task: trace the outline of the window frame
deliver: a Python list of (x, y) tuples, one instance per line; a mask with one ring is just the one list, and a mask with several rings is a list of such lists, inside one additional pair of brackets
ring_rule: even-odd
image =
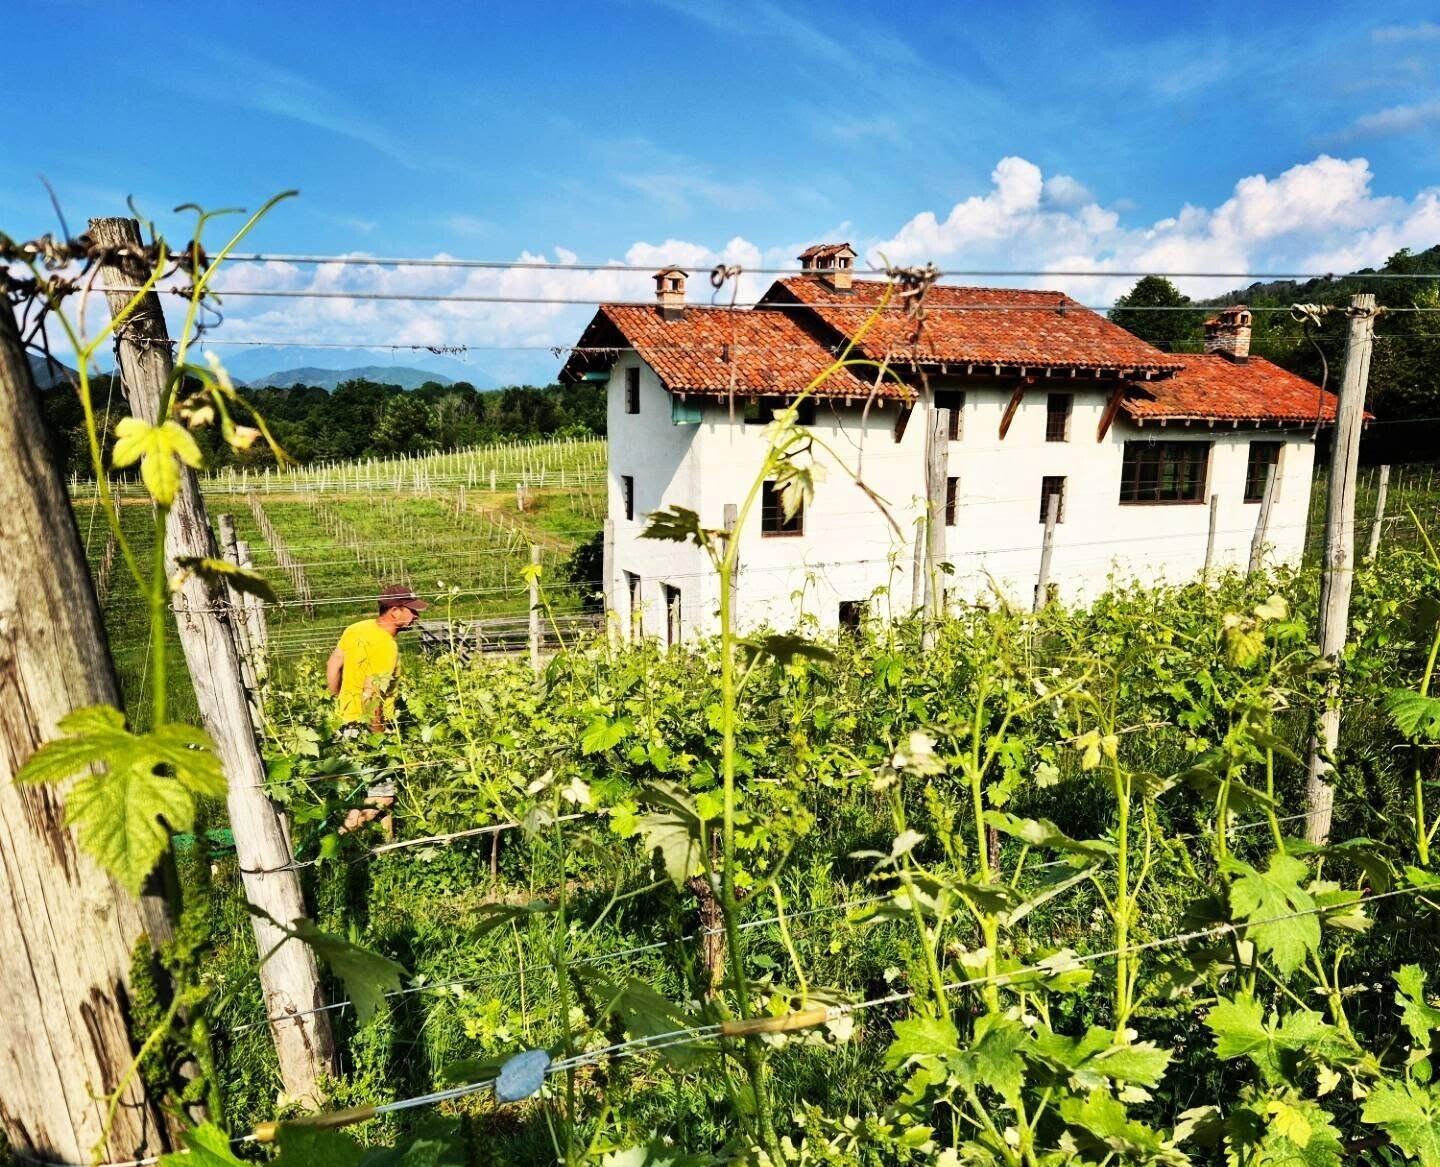
[[(1052, 392), (1047, 395), (1047, 403), (1045, 438), (1047, 442), (1069, 442), (1074, 399), (1074, 394), (1067, 392)], [(1057, 403), (1062, 405), (1063, 409), (1056, 409)]]
[(1062, 475), (1042, 475), (1040, 502), (1040, 513), (1039, 522), (1043, 525), (1047, 521), (1048, 499), (1052, 493), (1058, 494), (1059, 500), (1056, 517), (1056, 525), (1065, 522), (1066, 506), (1066, 495), (1068, 476)]
[(634, 476), (621, 474), (620, 481), (624, 521), (633, 522), (635, 513)]
[(947, 476), (944, 513), (945, 527), (953, 527), (957, 526), (958, 508), (959, 478), (955, 476)]
[(630, 415), (638, 415), (640, 411), (640, 368), (633, 366), (625, 369), (625, 385), (624, 389), (625, 401), (625, 414)]
[(765, 538), (798, 538), (804, 536), (805, 507), (803, 502), (793, 517), (789, 519), (784, 518), (783, 509), (775, 480), (768, 479), (762, 484), (761, 505), (761, 535)]
[[(1255, 455), (1257, 451), (1267, 449), (1273, 452), (1273, 457), (1261, 465), (1274, 468), (1272, 474), (1279, 475), (1284, 448), (1286, 444), (1283, 440), (1253, 440), (1248, 443), (1246, 473), (1242, 500), (1246, 504), (1262, 504), (1263, 500), (1267, 474), (1260, 474), (1258, 484), (1255, 480), (1256, 468)], [(1252, 485), (1257, 487), (1252, 495)]]
[[(1210, 440), (1130, 439), (1125, 442), (1123, 448), (1118, 504), (1124, 506), (1206, 505), (1214, 442)], [(1132, 457), (1132, 446), (1139, 452), (1142, 447), (1157, 450), (1154, 493), (1158, 494), (1164, 491), (1161, 483), (1167, 464), (1166, 454), (1181, 449), (1197, 448), (1201, 453), (1197, 458), (1187, 454), (1188, 459), (1198, 465), (1200, 471), (1193, 497), (1164, 498), (1156, 497), (1127, 497), (1127, 485), (1139, 494), (1139, 462)], [(1132, 465), (1137, 467), (1133, 474), (1129, 472)]]

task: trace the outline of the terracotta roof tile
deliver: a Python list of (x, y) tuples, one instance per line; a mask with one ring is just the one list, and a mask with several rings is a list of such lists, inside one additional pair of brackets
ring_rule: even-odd
[(1136, 421), (1189, 419), (1262, 422), (1303, 425), (1334, 422), (1338, 403), (1335, 395), (1263, 359), (1253, 357), (1240, 364), (1222, 355), (1187, 354), (1179, 356), (1184, 368), (1173, 377), (1135, 385), (1122, 404), (1124, 411)]
[[(835, 357), (791, 313), (688, 306), (682, 318), (668, 321), (654, 307), (603, 304), (580, 344), (604, 343), (604, 333), (617, 333), (656, 373), (671, 392), (717, 396), (734, 389), (745, 394), (799, 392), (828, 367)], [(839, 370), (815, 390), (816, 396), (869, 396), (873, 386), (847, 370)], [(888, 382), (878, 395), (890, 398), (906, 398), (912, 395)]]
[[(1167, 372), (1181, 367), (1179, 359), (1155, 348), (1060, 292), (970, 287), (936, 284), (926, 294), (927, 313), (919, 352), (922, 360), (938, 362), (1128, 371)], [(854, 335), (880, 301), (887, 286), (884, 281), (855, 280), (851, 293), (837, 292), (819, 278), (801, 276), (778, 281), (766, 294), (765, 301), (808, 304), (819, 319), (844, 338)], [(863, 338), (862, 347), (870, 356), (907, 354), (913, 323), (899, 308), (884, 313)]]

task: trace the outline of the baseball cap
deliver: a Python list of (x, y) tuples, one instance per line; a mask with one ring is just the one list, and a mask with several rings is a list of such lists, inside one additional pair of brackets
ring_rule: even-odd
[(404, 607), (418, 614), (430, 606), (427, 602), (421, 599), (410, 589), (402, 585), (392, 585), (384, 588), (380, 593), (378, 599), (379, 610), (381, 614), (393, 608)]

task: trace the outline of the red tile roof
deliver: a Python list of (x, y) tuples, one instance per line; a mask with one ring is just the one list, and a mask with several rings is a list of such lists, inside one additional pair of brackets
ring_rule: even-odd
[(1174, 377), (1135, 384), (1121, 406), (1129, 417), (1141, 422), (1164, 420), (1218, 420), (1300, 425), (1334, 422), (1337, 408), (1337, 396), (1261, 358), (1252, 357), (1240, 364), (1222, 355), (1179, 354), (1184, 367)]
[[(746, 395), (794, 393), (804, 389), (831, 364), (835, 357), (808, 331), (794, 313), (688, 306), (682, 318), (667, 321), (655, 307), (603, 304), (580, 341), (580, 347), (631, 347), (655, 371), (668, 391), (719, 397), (733, 389)], [(873, 383), (840, 369), (814, 390), (816, 396), (865, 398), (872, 392)], [(577, 352), (566, 365), (561, 377), (572, 376), (597, 363)], [(909, 399), (914, 393), (888, 382), (878, 393), (879, 397)]]
[[(918, 355), (922, 361), (1035, 368), (1076, 368), (1123, 374), (1130, 371), (1160, 373), (1180, 368), (1179, 359), (1150, 345), (1060, 292), (970, 287), (936, 284), (926, 292), (926, 318)], [(837, 292), (821, 279), (804, 276), (779, 280), (763, 297), (768, 303), (805, 303), (824, 324), (844, 338), (855, 335), (879, 303), (888, 285), (884, 281), (854, 280), (852, 292)], [(895, 300), (896, 310), (886, 310), (867, 332), (860, 345), (872, 358), (891, 352), (895, 358), (907, 359), (914, 324)]]

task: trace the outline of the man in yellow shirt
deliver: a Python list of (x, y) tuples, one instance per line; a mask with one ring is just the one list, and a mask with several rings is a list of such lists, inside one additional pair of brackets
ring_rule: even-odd
[[(428, 604), (403, 585), (388, 586), (379, 595), (377, 618), (352, 623), (342, 634), (326, 665), (328, 691), (337, 698), (337, 710), (344, 726), (366, 726), (379, 732), (395, 715), (394, 681), (400, 669), (396, 635), (416, 622)], [(379, 817), (394, 804), (396, 793), (395, 782), (387, 780), (373, 784), (367, 793), (367, 809), (350, 811), (342, 830), (343, 834)], [(384, 820), (387, 835), (394, 831), (388, 813)]]

